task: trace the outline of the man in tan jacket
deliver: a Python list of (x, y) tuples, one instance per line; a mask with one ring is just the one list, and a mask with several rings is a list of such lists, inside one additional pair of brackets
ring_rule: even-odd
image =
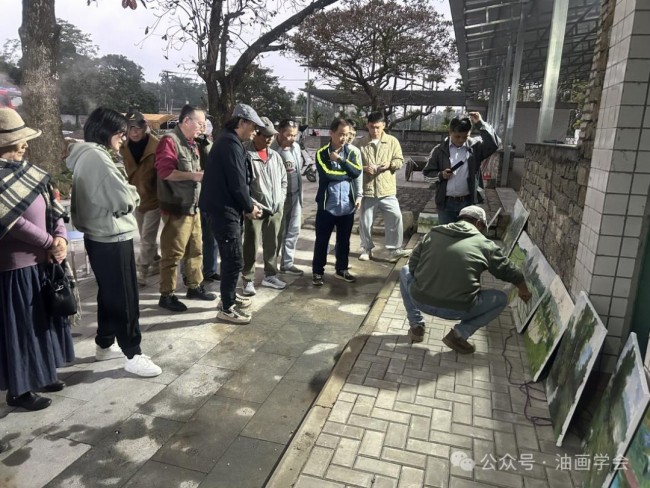
[(154, 166), (156, 149), (160, 140), (149, 133), (147, 122), (142, 113), (133, 110), (126, 115), (128, 125), (127, 130), (127, 142), (121, 146), (120, 153), (123, 159), (128, 178), (128, 182), (136, 187), (141, 200), (135, 212), (136, 219), (140, 236), (140, 252), (137, 258), (137, 277), (139, 286), (146, 286), (146, 279), (148, 275), (157, 272), (158, 263), (156, 259), (158, 246), (156, 242), (161, 219), (157, 194), (157, 174)]
[(401, 210), (396, 195), (397, 186), (396, 171), (400, 169), (403, 163), (403, 156), (399, 141), (394, 137), (385, 133), (385, 120), (383, 112), (373, 112), (368, 117), (367, 129), (370, 134), (359, 141), (358, 146), (361, 151), (363, 166), (363, 198), (361, 204), (361, 213), (359, 223), (362, 250), (358, 260), (365, 261), (370, 259), (374, 244), (372, 238), (372, 228), (376, 207), (383, 212), (385, 227), (385, 247), (389, 252), (390, 261), (395, 262), (402, 257), (410, 255), (410, 251), (402, 249), (403, 239), (403, 227)]

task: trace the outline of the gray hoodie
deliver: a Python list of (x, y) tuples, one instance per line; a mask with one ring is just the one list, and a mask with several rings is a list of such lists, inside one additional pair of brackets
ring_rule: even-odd
[(137, 226), (134, 214), (135, 208), (139, 205), (140, 199), (135, 186), (128, 184), (124, 170), (115, 163), (107, 149), (100, 144), (84, 142), (73, 145), (69, 156), (66, 161), (67, 166), (73, 173), (71, 200), (71, 213), (73, 225), (89, 239), (100, 242), (116, 242), (132, 239)]

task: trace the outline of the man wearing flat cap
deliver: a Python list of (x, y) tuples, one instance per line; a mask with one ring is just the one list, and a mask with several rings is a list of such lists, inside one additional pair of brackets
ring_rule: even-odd
[(461, 209), (458, 222), (434, 227), (415, 248), (407, 265), (402, 268), (400, 275), (400, 289), (410, 326), (409, 336), (412, 342), (423, 342), (426, 325), (421, 312), (448, 320), (460, 320), (442, 340), (444, 344), (461, 354), (472, 354), (476, 348), (467, 341), (479, 328), (487, 325), (501, 313), (507, 304), (507, 296), (503, 291), (491, 289), (481, 289), (480, 276), (486, 270), (497, 278), (514, 284), (518, 289), (519, 297), (527, 302), (531, 296), (522, 274), (494, 242), (486, 238), (483, 234), (487, 227), (486, 214), (482, 208), (472, 205)]
[(252, 140), (244, 144), (251, 162), (252, 171), (250, 188), (253, 200), (262, 209), (263, 215), (261, 219), (245, 219), (244, 224), (243, 259), (243, 295), (249, 296), (255, 295), (254, 281), (256, 257), (260, 239), (262, 243), (265, 278), (261, 281), (262, 286), (278, 289), (286, 288), (286, 283), (278, 278), (277, 260), (278, 238), (282, 220), (284, 204), (287, 191), (287, 173), (280, 154), (269, 147), (277, 133), (271, 121), (266, 117), (260, 117), (264, 125), (257, 130)]
[(140, 198), (140, 204), (135, 211), (135, 215), (140, 235), (140, 252), (137, 258), (137, 277), (139, 286), (145, 286), (148, 275), (157, 273), (159, 264), (156, 259), (158, 249), (157, 240), (158, 232), (161, 220), (157, 192), (157, 173), (154, 165), (156, 149), (160, 139), (149, 133), (147, 121), (140, 111), (132, 111), (126, 114), (127, 124), (127, 142), (121, 146), (120, 151), (128, 178), (128, 182), (136, 187)]
[(251, 198), (250, 185), (252, 177), (251, 162), (243, 143), (251, 140), (257, 130), (265, 125), (252, 107), (239, 103), (234, 109), (231, 119), (227, 121), (222, 132), (211, 149), (204, 172), (203, 187), (199, 201), (200, 209), (206, 213), (216, 239), (222, 260), (220, 289), (221, 293), (221, 302), (218, 308), (217, 318), (223, 321), (238, 324), (250, 323), (251, 316), (247, 309), (251, 303), (250, 299), (236, 294), (237, 281), (243, 268), (243, 259), (241, 234), (244, 216), (250, 219), (262, 218), (262, 208)]

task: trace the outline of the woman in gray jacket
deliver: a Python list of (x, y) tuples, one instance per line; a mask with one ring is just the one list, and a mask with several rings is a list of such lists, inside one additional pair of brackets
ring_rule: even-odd
[(134, 212), (140, 200), (135, 186), (128, 184), (123, 166), (115, 163), (112, 156), (117, 154), (125, 139), (126, 119), (116, 111), (99, 107), (91, 113), (84, 126), (84, 143), (74, 144), (66, 164), (73, 173), (71, 211), (73, 223), (77, 229), (84, 233), (84, 242), (98, 286), (98, 300), (96, 347), (96, 361), (126, 357), (125, 370), (136, 375), (150, 377), (159, 375), (162, 371), (140, 349), (141, 335), (139, 323), (139, 297), (133, 243), (133, 235), (137, 227)]

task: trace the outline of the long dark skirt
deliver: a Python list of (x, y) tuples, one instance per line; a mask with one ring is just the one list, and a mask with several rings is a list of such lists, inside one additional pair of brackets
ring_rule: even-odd
[(7, 390), (14, 395), (18, 395), (41, 388), (56, 381), (57, 377), (56, 369), (75, 359), (69, 319), (47, 316), (41, 294), (41, 286), (45, 272), (44, 265), (35, 265), (29, 267), (0, 273), (0, 390)]

